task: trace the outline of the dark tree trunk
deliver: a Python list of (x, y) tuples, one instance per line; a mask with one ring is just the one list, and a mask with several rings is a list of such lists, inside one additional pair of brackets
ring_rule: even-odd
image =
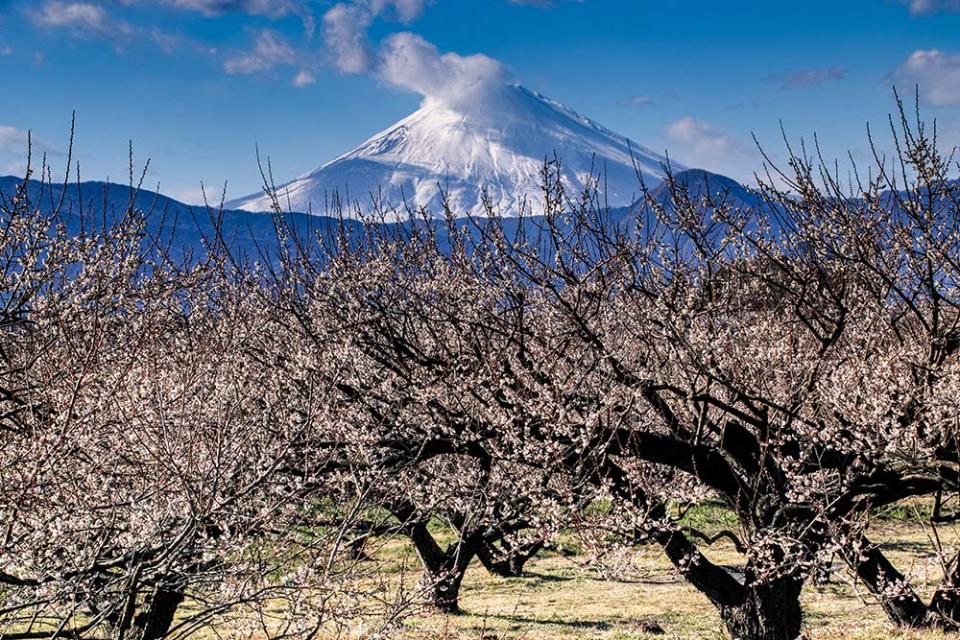
[(934, 594), (929, 608), (931, 613), (928, 617), (938, 621), (941, 626), (950, 631), (960, 630), (960, 553), (950, 561), (946, 577)]
[(137, 607), (138, 597), (146, 587), (132, 587), (125, 596), (126, 604), (105, 619), (112, 628), (111, 636), (121, 640), (161, 640), (166, 637), (172, 627), (176, 613), (186, 596), (182, 588), (166, 587), (155, 587), (153, 591), (145, 595), (142, 603)]
[(147, 597), (140, 613), (134, 618), (134, 639), (139, 640), (160, 640), (166, 636), (173, 624), (176, 612), (185, 599), (185, 595), (182, 589), (174, 588), (159, 587), (155, 592)]
[(425, 571), (424, 578), (429, 590), (430, 604), (440, 612), (454, 614), (460, 613), (459, 600), (459, 593), (469, 560), (463, 561), (460, 557), (450, 558), (448, 562), (444, 562), (439, 569)]
[[(859, 548), (843, 548), (842, 553), (844, 559), (871, 593), (876, 596), (889, 619), (897, 626), (916, 628), (930, 626), (933, 621), (928, 608), (915, 592), (909, 587), (904, 575), (896, 569), (876, 545), (871, 544), (869, 540), (861, 536)], [(887, 589), (890, 584), (901, 584), (895, 597), (890, 597)]]
[(440, 611), (447, 613), (459, 613), (459, 592), (466, 569), (476, 554), (478, 537), (476, 533), (462, 532), (458, 541), (449, 545), (445, 550), (441, 549), (429, 531), (426, 518), (420, 516), (409, 504), (394, 505), (394, 514), (400, 522), (400, 527), (411, 541), (424, 570), (423, 582), (428, 592), (430, 604)]
[(802, 613), (799, 597), (802, 587), (802, 581), (794, 578), (785, 578), (744, 587), (743, 601), (735, 606), (720, 606), (720, 615), (731, 636), (738, 640), (796, 640), (801, 637)]
[(450, 544), (444, 552), (439, 547), (424, 527), (422, 533), (415, 533), (411, 538), (424, 569), (424, 582), (428, 590), (430, 602), (437, 610), (446, 613), (460, 613), (459, 594), (463, 579), (469, 564), (475, 555), (475, 548), (468, 540), (462, 539), (457, 543)]
[(349, 557), (353, 560), (365, 562), (370, 560), (370, 558), (365, 551), (365, 547), (368, 540), (368, 536), (360, 536), (348, 543), (347, 546)]
[(937, 624), (947, 630), (952, 631), (960, 630), (960, 588), (955, 584), (949, 584), (940, 587), (935, 593), (930, 606), (930, 614), (927, 618), (928, 625)]
[(722, 620), (732, 638), (739, 640), (796, 640), (801, 637), (802, 619), (800, 596), (803, 585), (802, 578), (790, 575), (761, 582), (752, 577), (764, 572), (748, 567), (742, 582), (729, 570), (713, 563), (703, 555), (689, 539), (678, 531), (664, 530), (655, 536), (669, 558), (693, 586), (706, 595), (718, 610)]
[(501, 542), (502, 549), (498, 549), (492, 542), (484, 541), (477, 546), (477, 555), (483, 565), (490, 573), (502, 577), (520, 577), (523, 573), (525, 564), (542, 549), (544, 545), (543, 540), (524, 544), (515, 545), (506, 540)]
[[(863, 548), (858, 554), (853, 551), (847, 552), (844, 557), (870, 591), (876, 596), (889, 619), (897, 626), (912, 628), (939, 628), (949, 631), (960, 631), (960, 558), (954, 558), (950, 565), (948, 574), (933, 596), (928, 607), (907, 583), (905, 578), (876, 546), (863, 539)], [(899, 584), (895, 598), (886, 593), (887, 586), (892, 583)]]

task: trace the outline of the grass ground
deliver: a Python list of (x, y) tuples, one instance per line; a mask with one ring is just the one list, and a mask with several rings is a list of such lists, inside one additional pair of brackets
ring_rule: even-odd
[[(522, 578), (503, 578), (489, 574), (476, 562), (470, 566), (464, 581), (460, 601), (462, 615), (444, 615), (422, 608), (406, 618), (396, 637), (402, 640), (642, 640), (660, 638), (683, 640), (721, 640), (727, 638), (717, 612), (703, 595), (682, 580), (655, 545), (635, 548), (628, 557), (630, 579), (601, 578), (579, 546), (575, 537), (562, 535), (559, 547), (531, 559)], [(808, 583), (802, 596), (806, 640), (933, 640), (945, 638), (940, 632), (903, 632), (890, 626), (877, 603), (852, 581), (844, 567), (837, 565), (828, 580), (819, 584)], [(937, 536), (944, 549), (960, 549), (960, 530), (941, 526), (935, 537), (927, 524), (929, 509), (899, 508), (874, 521), (869, 535), (927, 600), (943, 575), (935, 548)], [(377, 561), (367, 566), (378, 577), (364, 580), (363, 591), (384, 584), (384, 607), (392, 603), (391, 593), (414, 588), (419, 576), (419, 565), (411, 546), (399, 537), (368, 548)], [(696, 508), (687, 515), (686, 522), (712, 534), (712, 527), (733, 525), (727, 513), (709, 506)], [(702, 549), (711, 560), (722, 565), (742, 565), (742, 558), (727, 541)], [(251, 636), (210, 631), (201, 633), (199, 638), (266, 637), (257, 630)], [(363, 637), (369, 627), (362, 623), (336, 638)], [(449, 540), (450, 532), (436, 526), (434, 533), (442, 544)], [(275, 613), (283, 613), (279, 602)], [(652, 626), (663, 632), (651, 633)]]
[[(637, 549), (633, 561), (637, 577), (627, 580), (602, 579), (575, 553), (547, 553), (529, 562), (525, 577), (504, 579), (490, 575), (478, 565), (470, 566), (461, 595), (462, 615), (453, 616), (425, 613), (412, 617), (404, 631), (404, 639), (477, 640), (525, 639), (538, 640), (638, 640), (646, 638), (715, 639), (726, 638), (718, 616), (706, 598), (681, 580), (654, 546)], [(812, 640), (877, 640), (891, 638), (930, 640), (943, 636), (937, 633), (899, 632), (890, 627), (878, 605), (853, 585), (841, 566), (825, 585), (808, 586), (803, 596), (806, 618), (806, 636)], [(909, 573), (927, 596), (938, 577), (939, 568), (927, 529), (907, 515), (883, 520), (871, 528), (873, 539), (883, 542), (886, 552), (901, 569)], [(707, 552), (711, 559), (728, 565), (740, 561), (733, 547), (717, 544)], [(653, 622), (664, 630), (666, 635), (654, 635), (646, 631)], [(955, 542), (955, 533), (940, 531), (944, 544)], [(398, 559), (410, 552), (404, 547), (395, 547)]]

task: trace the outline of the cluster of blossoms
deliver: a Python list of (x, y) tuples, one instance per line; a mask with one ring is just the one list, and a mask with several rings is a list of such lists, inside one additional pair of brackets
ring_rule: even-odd
[[(792, 640), (802, 633), (802, 586), (843, 566), (878, 600), (893, 623), (960, 628), (960, 562), (944, 548), (941, 583), (927, 602), (868, 536), (875, 509), (914, 499), (933, 501), (935, 522), (949, 521), (944, 498), (960, 490), (960, 374), (960, 189), (923, 125), (904, 122), (899, 139), (907, 181), (879, 166), (874, 181), (848, 189), (807, 157), (791, 156), (789, 173), (774, 173), (745, 201), (675, 175), (623, 215), (601, 209), (596, 198), (567, 199), (562, 181), (547, 179), (548, 209), (535, 219), (410, 219), (406, 225), (347, 224), (324, 238), (296, 238), (277, 207), (277, 262), (253, 267), (221, 239), (205, 256), (176, 262), (147, 231), (146, 214), (128, 211), (89, 233), (67, 233), (69, 212), (44, 213), (24, 190), (0, 208), (0, 478), (2, 634), (24, 640), (58, 635), (154, 638), (190, 635), (208, 626), (291, 637), (364, 628), (371, 635), (398, 623), (414, 600), (456, 612), (461, 581), (474, 559), (498, 575), (521, 575), (526, 562), (566, 529), (580, 533), (605, 575), (617, 575), (635, 544), (657, 544), (683, 577), (713, 603), (731, 635), (748, 640)], [(424, 570), (418, 590), (389, 597), (377, 568), (375, 544), (398, 535), (410, 541)], [(692, 504), (714, 504), (712, 532), (699, 531), (684, 515)], [(712, 562), (709, 546), (723, 539), (743, 556), (735, 569)], [(438, 520), (452, 533), (443, 543), (435, 533)]]

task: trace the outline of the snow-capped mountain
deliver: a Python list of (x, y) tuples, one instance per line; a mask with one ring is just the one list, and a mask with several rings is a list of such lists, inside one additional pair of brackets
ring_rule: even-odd
[[(526, 204), (528, 213), (542, 213), (542, 174), (545, 160), (559, 159), (567, 192), (574, 196), (596, 181), (607, 204), (613, 207), (627, 206), (636, 200), (640, 188), (637, 169), (648, 183), (657, 183), (663, 176), (664, 157), (535, 92), (518, 85), (506, 85), (494, 96), (486, 96), (479, 104), (453, 105), (427, 99), (419, 110), (349, 152), (278, 188), (282, 205), (294, 211), (329, 213), (336, 195), (349, 210), (371, 211), (377, 202), (385, 211), (401, 211), (405, 203), (439, 214), (442, 193), (446, 193), (455, 213), (483, 215), (482, 190), (486, 190), (498, 211), (513, 216)], [(261, 193), (227, 203), (230, 208), (257, 211), (269, 211), (271, 202)], [(685, 168), (674, 163), (674, 171)]]

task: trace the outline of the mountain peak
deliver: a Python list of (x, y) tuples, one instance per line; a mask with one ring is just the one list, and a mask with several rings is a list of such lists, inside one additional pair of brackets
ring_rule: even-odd
[[(648, 180), (658, 181), (663, 177), (666, 158), (606, 128), (559, 103), (519, 85), (500, 85), (497, 89), (475, 94), (475, 100), (451, 103), (427, 99), (417, 111), (362, 143), (359, 147), (278, 188), (281, 201), (300, 211), (326, 212), (335, 196), (363, 212), (376, 208), (403, 211), (404, 202), (439, 215), (443, 192), (457, 214), (483, 215), (482, 191), (486, 191), (501, 213), (514, 216), (525, 206), (534, 214), (542, 210), (541, 184), (544, 161), (558, 158), (565, 187), (574, 195), (598, 180), (602, 196), (612, 206), (628, 206), (640, 192), (637, 170)], [(251, 211), (269, 210), (269, 201), (261, 194), (233, 201), (228, 206)]]

